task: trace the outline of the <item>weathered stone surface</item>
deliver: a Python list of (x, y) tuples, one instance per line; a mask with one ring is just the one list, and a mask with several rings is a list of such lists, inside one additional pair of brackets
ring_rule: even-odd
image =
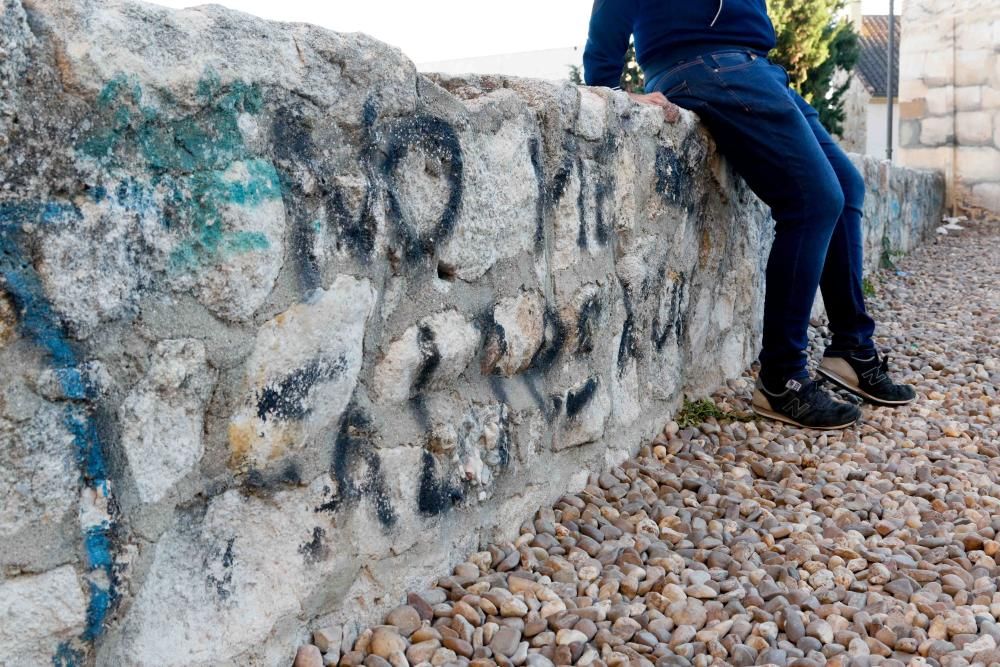
[(0, 657), (4, 664), (16, 665), (45, 664), (51, 662), (51, 656), (57, 653), (59, 644), (72, 640), (83, 630), (86, 619), (86, 602), (82, 584), (72, 566), (64, 566), (39, 575), (26, 575), (5, 581), (0, 580)]
[[(470, 281), (478, 280), (500, 260), (512, 258), (533, 248), (538, 221), (539, 199), (542, 195), (533, 163), (533, 151), (538, 151), (535, 125), (520, 97), (512, 91), (499, 90), (467, 103), (471, 129), (458, 135), (463, 148), (463, 174), (461, 189), (465, 194), (452, 237), (442, 251), (441, 260), (460, 279)], [(425, 210), (439, 208), (425, 205)]]
[[(695, 114), (637, 106), (624, 93), (504, 77), (422, 76), (399, 51), (363, 36), (266, 21), (215, 6), (176, 11), (122, 0), (4, 0), (0, 14), (0, 487), (0, 588), (53, 577), (78, 587), (68, 608), (42, 606), (28, 661), (50, 663), (64, 640), (82, 665), (289, 664), (309, 629), (338, 627), (324, 642), (325, 662), (363, 663), (374, 636), (359, 627), (404, 601), (393, 592), (428, 586), (460, 554), (494, 541), (517, 540), (473, 567), (508, 573), (536, 562), (558, 533), (518, 538), (517, 524), (542, 502), (587, 485), (587, 475), (623, 461), (660, 430), (662, 414), (740, 374), (758, 351), (764, 267), (772, 224), (764, 207), (707, 141)], [(590, 589), (567, 605), (555, 591), (577, 576), (597, 587), (602, 554), (580, 538), (579, 549), (545, 561), (554, 571), (523, 604), (489, 599), (489, 590), (469, 590), (463, 619), (415, 630), (413, 646), (395, 644), (376, 659), (400, 665), (408, 653), (437, 665), (461, 657), (490, 660), (490, 645), (520, 663), (628, 661), (673, 628), (628, 626), (629, 613)], [(932, 233), (943, 200), (938, 177), (858, 160), (871, 190), (865, 208), (866, 268), (874, 268), (883, 250), (908, 250)], [(721, 542), (713, 525), (682, 533), (673, 517), (604, 516), (598, 533), (637, 553), (643, 540), (694, 541), (708, 554)], [(703, 598), (705, 648), (715, 655), (735, 630), (723, 636), (715, 605), (737, 604), (740, 592), (703, 579), (681, 590)], [(636, 646), (614, 656), (584, 650), (578, 636), (607, 638), (606, 619)], [(621, 552), (626, 567), (680, 572), (678, 561), (656, 547), (640, 558)], [(560, 632), (571, 641), (545, 657), (532, 652), (537, 637)], [(451, 597), (435, 595), (411, 607), (430, 622)], [(646, 479), (614, 486), (620, 500), (648, 495)], [(0, 642), (0, 662), (18, 664), (22, 646)], [(622, 586), (637, 592), (652, 584), (631, 571)], [(413, 613), (401, 613), (402, 636), (414, 629)], [(719, 498), (709, 487), (684, 494)]]
[(156, 502), (162, 499), (178, 481), (196, 467), (204, 452), (202, 436), (205, 406), (214, 385), (214, 377), (206, 363), (204, 346), (197, 340), (164, 340), (157, 345), (146, 375), (124, 400), (119, 416), (122, 427), (121, 444), (127, 456), (140, 499), (144, 502)]
[(553, 449), (558, 450), (579, 445), (599, 439), (604, 433), (606, 424), (611, 411), (611, 403), (608, 391), (599, 378), (592, 377), (568, 390), (564, 398), (565, 413), (567, 421), (564, 431), (553, 440)]
[(448, 310), (428, 317), (406, 330), (401, 337), (390, 344), (384, 358), (379, 363), (375, 371), (375, 392), (388, 401), (401, 402), (428, 388), (446, 386), (457, 379), (477, 352), (479, 345), (479, 330), (455, 310)]
[(532, 291), (519, 293), (516, 297), (502, 298), (493, 309), (493, 326), (489, 334), (483, 365), (484, 372), (495, 373), (508, 377), (512, 376), (526, 369), (544, 342), (546, 324), (545, 317), (545, 305), (540, 293)]
[[(281, 620), (299, 612), (301, 602), (324, 580), (336, 586), (347, 586), (340, 579), (350, 568), (348, 554), (337, 554), (327, 540), (332, 526), (313, 510), (324, 500), (321, 481), (311, 487), (281, 492), (267, 500), (243, 496), (235, 489), (212, 499), (203, 518), (182, 514), (154, 546), (151, 567), (123, 625), (99, 660), (112, 664), (205, 665), (233, 659), (272, 633)], [(290, 660), (289, 645), (276, 649)], [(173, 619), (169, 625), (161, 621), (167, 613)]]
[(63, 547), (71, 538), (65, 534), (65, 520), (74, 518), (79, 494), (79, 475), (74, 459), (74, 437), (67, 424), (64, 411), (57, 406), (43, 401), (33, 394), (22, 384), (15, 381), (7, 385), (0, 396), (0, 489), (0, 545), (0, 565), (12, 565), (36, 560), (45, 564), (51, 557), (59, 558)]
[(230, 450), (234, 464), (265, 467), (269, 461), (283, 457), (288, 450), (303, 446), (320, 430), (335, 424), (350, 401), (362, 363), (363, 340), (367, 321), (376, 295), (369, 282), (348, 276), (338, 276), (329, 289), (313, 292), (307, 301), (293, 306), (265, 324), (258, 331), (254, 351), (248, 361), (244, 383), (246, 394), (244, 408), (231, 419), (228, 432)]

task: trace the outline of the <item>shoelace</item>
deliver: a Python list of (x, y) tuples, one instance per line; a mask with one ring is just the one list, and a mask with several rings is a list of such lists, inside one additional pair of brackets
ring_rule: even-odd
[(885, 355), (881, 360), (874, 380), (874, 384), (880, 384), (891, 381), (887, 373), (888, 373), (889, 356)]

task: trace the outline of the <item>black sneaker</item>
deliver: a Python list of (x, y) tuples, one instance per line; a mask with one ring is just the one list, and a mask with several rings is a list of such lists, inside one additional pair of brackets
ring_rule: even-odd
[(861, 416), (861, 411), (857, 406), (836, 400), (810, 379), (800, 382), (793, 379), (788, 380), (782, 393), (773, 393), (764, 388), (762, 383), (758, 378), (751, 404), (752, 408), (757, 414), (801, 427), (819, 429), (842, 429), (854, 424)]
[(817, 372), (831, 381), (873, 403), (892, 406), (905, 404), (915, 400), (916, 390), (910, 385), (894, 383), (888, 374), (888, 356), (884, 357), (880, 360), (877, 351), (871, 351), (868, 357), (860, 358), (849, 353), (844, 357), (824, 355)]

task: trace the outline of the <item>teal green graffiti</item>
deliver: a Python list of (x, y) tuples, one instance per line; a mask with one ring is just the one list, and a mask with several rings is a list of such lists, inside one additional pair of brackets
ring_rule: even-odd
[(221, 253), (228, 255), (264, 250), (269, 247), (267, 238), (262, 233), (244, 232), (222, 232), (222, 212), (228, 204), (252, 207), (281, 197), (279, 178), (274, 166), (267, 160), (255, 159), (244, 163), (248, 173), (245, 180), (229, 181), (223, 171), (211, 171), (197, 172), (186, 179), (187, 195), (179, 194), (182, 204), (179, 208), (184, 211), (193, 234), (172, 253), (170, 260), (171, 268), (178, 269), (197, 268), (205, 259)]
[[(237, 120), (242, 113), (257, 114), (263, 107), (263, 95), (258, 85), (237, 81), (224, 85), (215, 71), (207, 70), (197, 85), (196, 95), (202, 106), (195, 113), (180, 117), (168, 117), (149, 102), (136, 78), (121, 73), (106, 84), (97, 98), (94, 126), (77, 144), (76, 149), (109, 169), (140, 166), (149, 174), (152, 186), (164, 186), (170, 194), (166, 210), (159, 211), (161, 222), (172, 229), (188, 230), (189, 234), (170, 256), (171, 269), (188, 270), (212, 262), (216, 257), (268, 249), (268, 238), (259, 232), (223, 232), (223, 212), (230, 205), (251, 207), (282, 198), (279, 179), (273, 163), (257, 156), (246, 146)], [(247, 170), (247, 178), (235, 181), (226, 177), (226, 171), (234, 162), (242, 162)], [(161, 105), (174, 103), (168, 95), (160, 95)]]

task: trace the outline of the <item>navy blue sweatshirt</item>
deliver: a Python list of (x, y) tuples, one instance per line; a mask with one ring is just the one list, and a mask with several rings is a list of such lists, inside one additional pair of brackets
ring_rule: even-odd
[(634, 36), (637, 61), (645, 72), (647, 81), (667, 67), (682, 59), (728, 47), (748, 49), (765, 56), (775, 45), (775, 31), (767, 13), (765, 0), (595, 0), (584, 55), (584, 78), (587, 85), (618, 87), (630, 36)]

